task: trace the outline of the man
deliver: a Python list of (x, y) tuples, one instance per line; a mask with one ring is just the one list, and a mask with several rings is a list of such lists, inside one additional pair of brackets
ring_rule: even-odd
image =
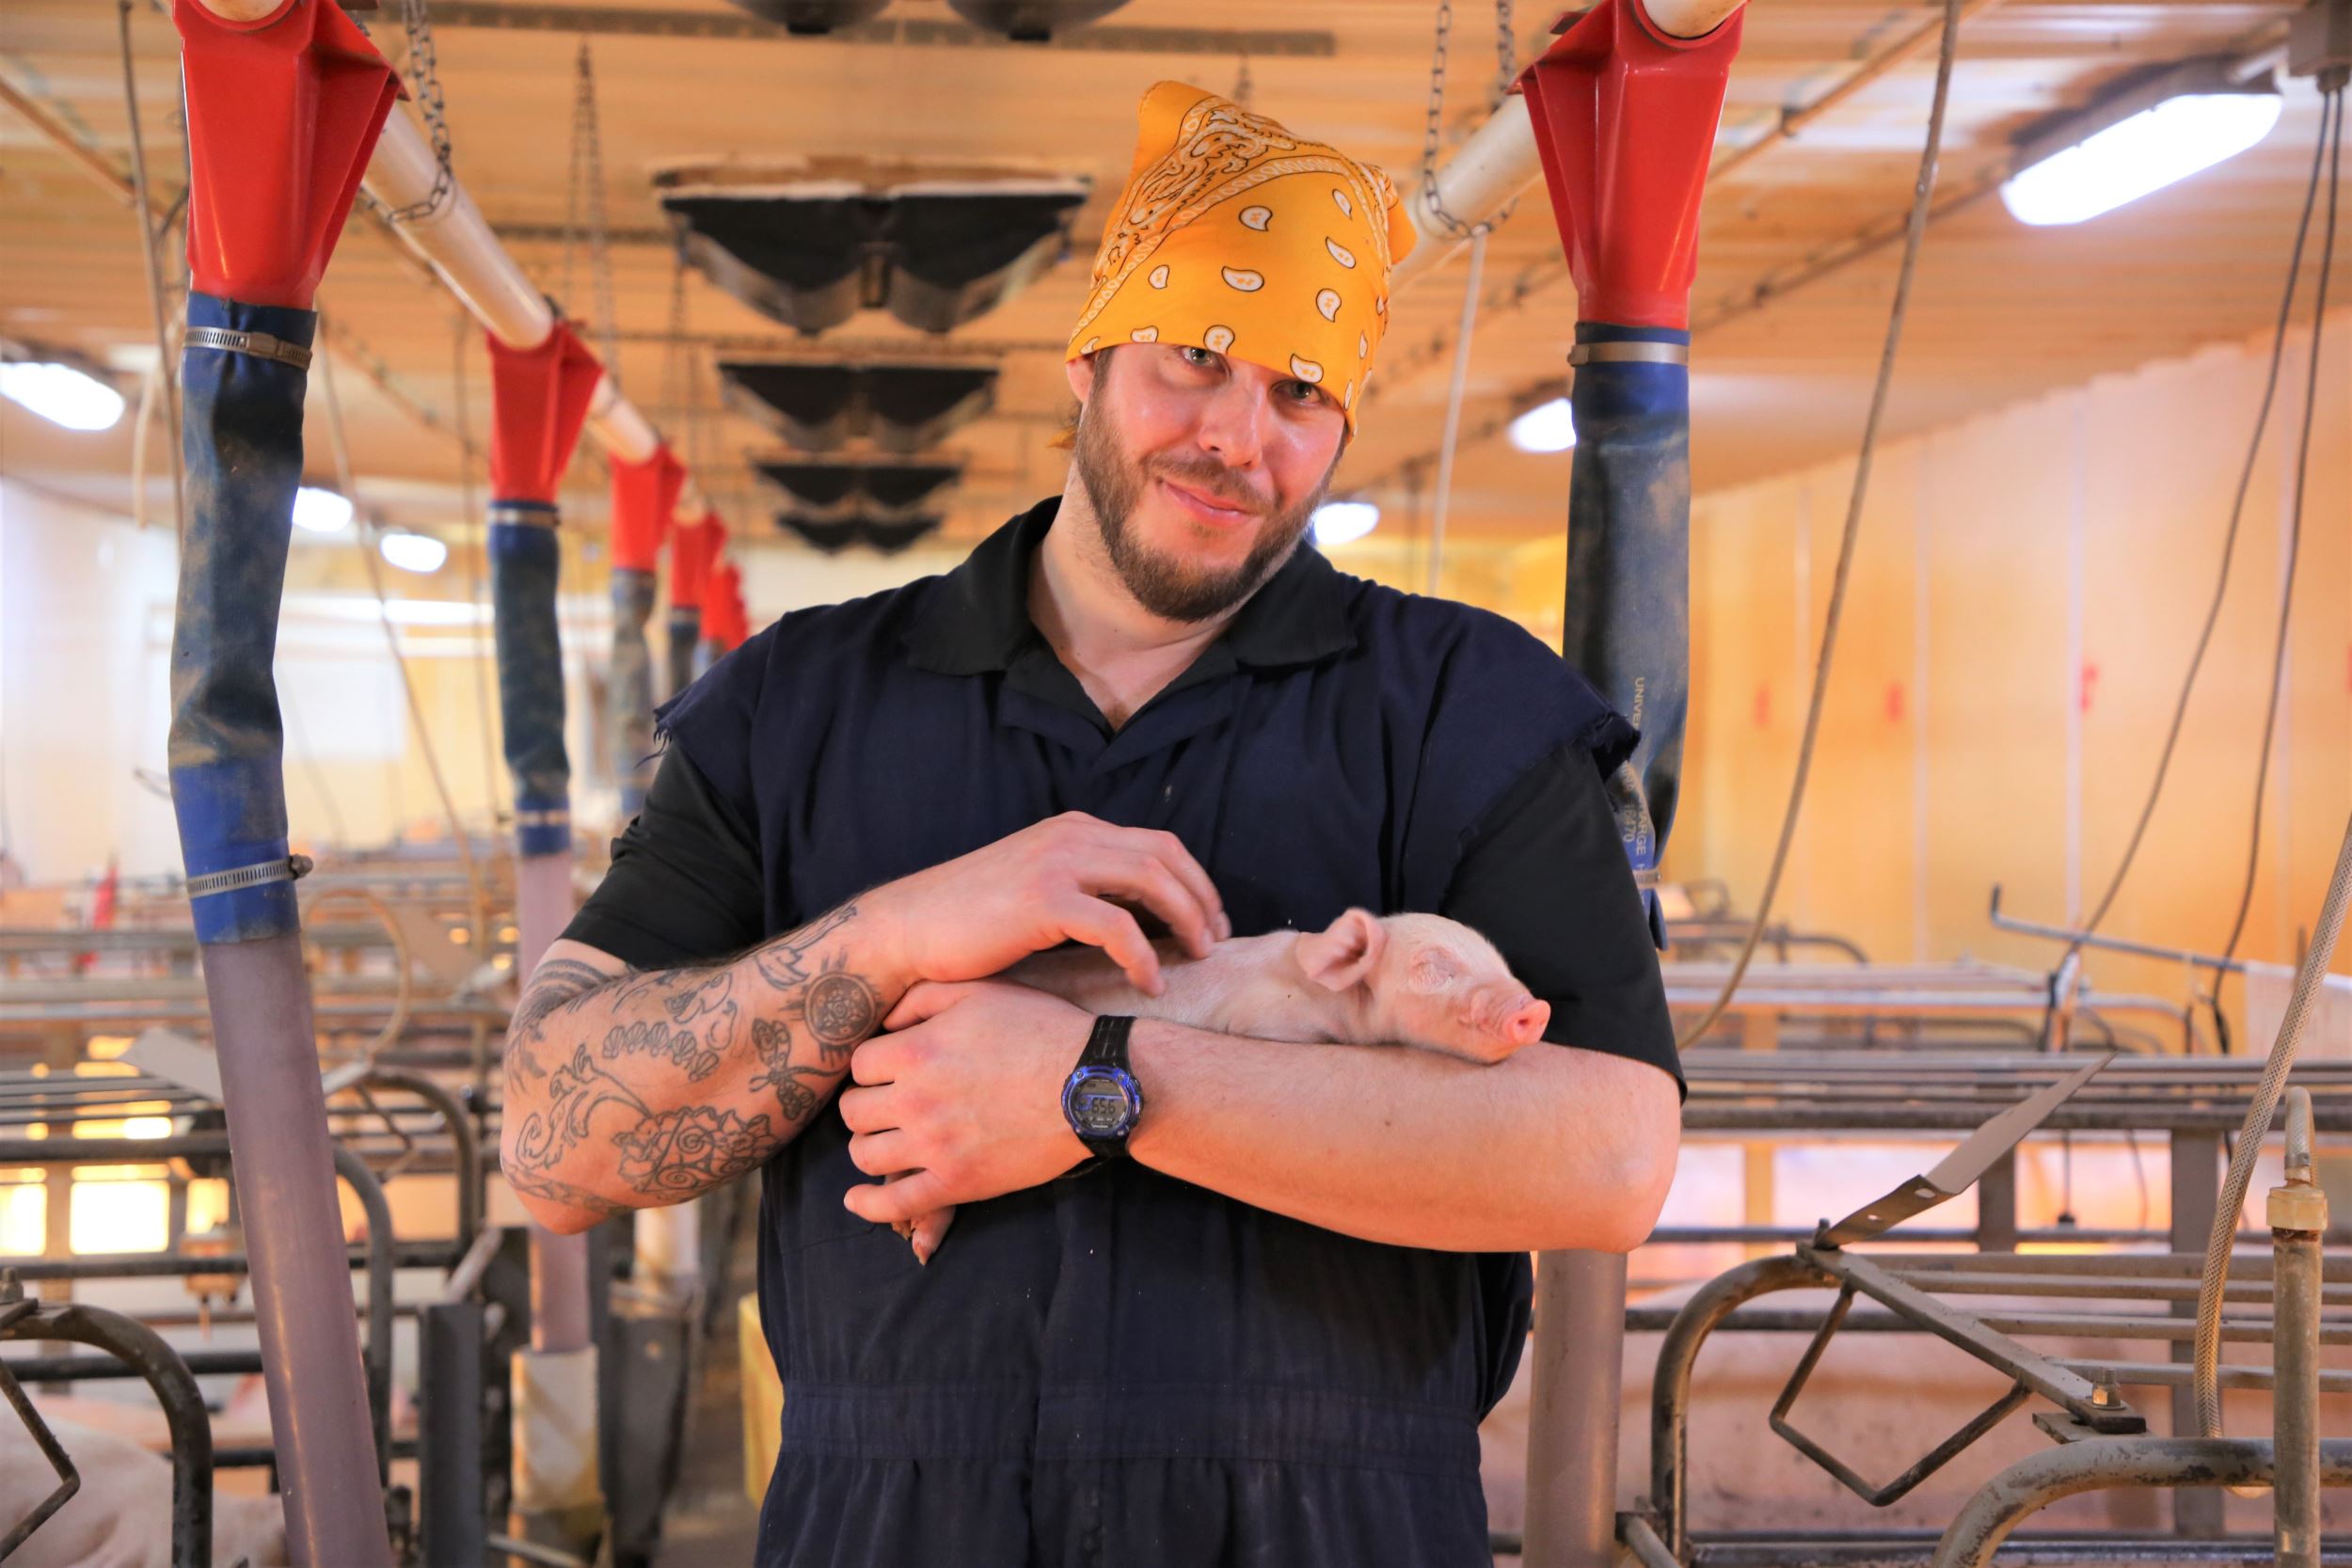
[[(534, 974), (509, 1039), (504, 1148), (506, 1175), (545, 1224), (576, 1229), (620, 1209), (678, 1201), (762, 1165), (760, 1306), (787, 1393), (781, 1454), (761, 1517), (760, 1565), (1445, 1568), (1486, 1560), (1475, 1426), (1510, 1380), (1527, 1329), (1530, 1248), (1634, 1246), (1662, 1203), (1678, 1132), (1677, 1069), (1653, 949), (1600, 784), (1632, 734), (1554, 655), (1500, 618), (1343, 577), (1300, 541), (1352, 429), (1386, 312), (1391, 249), (1410, 240), (1385, 176), (1199, 89), (1163, 82), (1144, 97), (1136, 166), (1104, 241), (1066, 369), (1081, 409), (1067, 489), (1002, 528), (946, 578), (786, 617), (662, 710), (668, 754), (604, 884)], [(1299, 1046), (1107, 1019), (989, 975), (1065, 940), (1103, 947), (1147, 990), (1159, 985), (1150, 921), (1198, 955), (1234, 932), (1319, 928), (1349, 906), (1443, 912), (1484, 931), (1552, 1011), (1549, 1038), (1486, 1068), (1408, 1049)], [(924, 1260), (892, 1227), (959, 1204), (954, 1232)]]

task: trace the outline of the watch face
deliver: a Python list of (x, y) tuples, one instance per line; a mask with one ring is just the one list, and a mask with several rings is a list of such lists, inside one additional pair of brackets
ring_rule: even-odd
[(1130, 1076), (1112, 1068), (1088, 1068), (1073, 1073), (1065, 1088), (1064, 1104), (1071, 1125), (1082, 1136), (1118, 1137), (1130, 1130), (1136, 1117), (1139, 1097)]

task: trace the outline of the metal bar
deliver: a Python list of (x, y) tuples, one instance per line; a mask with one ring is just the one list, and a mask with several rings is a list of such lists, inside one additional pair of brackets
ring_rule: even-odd
[(2324, 1370), (2318, 1352), (2324, 1340), (2322, 1242), (2328, 1224), (2328, 1202), (2313, 1179), (2311, 1095), (2299, 1085), (2287, 1091), (2285, 1180), (2268, 1194), (2267, 1217), (2273, 1234), (2276, 1328), (2273, 1411), (2276, 1473), (2274, 1528), (2277, 1560), (2281, 1568), (2317, 1568), (2321, 1545), (2322, 1514), (2319, 1480), (2320, 1394), (2335, 1378), (2337, 1386), (2352, 1384), (2352, 1374)]
[(2121, 1420), (2139, 1423), (2137, 1413), (2119, 1414), (2112, 1405), (2095, 1405), (2092, 1381), (1957, 1310), (1865, 1258), (1830, 1249), (1801, 1246), (1797, 1254), (1890, 1309), (1915, 1322), (2033, 1391), (2067, 1407), (2079, 1421), (2105, 1429)]
[[(2169, 1170), (2171, 1245), (2173, 1253), (2201, 1258), (2211, 1232), (2218, 1206), (2221, 1129), (2175, 1132), (2171, 1134)], [(2215, 1486), (2190, 1486), (2175, 1492), (2173, 1498), (2174, 1533), (2185, 1537), (2209, 1538), (2220, 1535), (2225, 1528), (2223, 1494)], [(2171, 1430), (2178, 1434), (2194, 1433), (2199, 1430), (2192, 1389), (2184, 1385), (2171, 1389)], [(2193, 1323), (2197, 1307), (2194, 1288), (2185, 1298), (2173, 1301), (2172, 1313)], [(2173, 1346), (2172, 1359), (2185, 1367), (2193, 1361), (2193, 1344), (2184, 1341)], [(2223, 1299), (2248, 1300), (2233, 1279)]]
[(2090, 931), (2024, 920), (2002, 912), (2002, 886), (1995, 882), (1991, 893), (1990, 920), (1995, 928), (2064, 942), (2071, 944), (2129, 954), (2229, 973), (2244, 973), (2246, 962), (2191, 950), (2133, 941)]
[(1524, 1568), (1609, 1568), (1615, 1555), (1615, 1496), (1627, 1267), (1624, 1254), (1562, 1250), (1538, 1256), (1532, 1353), (1534, 1386), (1528, 1431)]
[[(56, 1383), (85, 1381), (108, 1381), (145, 1376), (140, 1369), (109, 1356), (69, 1354), (30, 1357), (0, 1357), (0, 1363), (24, 1383)], [(176, 1353), (192, 1376), (246, 1375), (262, 1370), (259, 1350), (247, 1351), (184, 1351)]]
[(1651, 1509), (1662, 1527), (1669, 1552), (1679, 1558), (1688, 1550), (1688, 1429), (1692, 1370), (1699, 1348), (1716, 1326), (1742, 1303), (1761, 1295), (1794, 1289), (1835, 1287), (1840, 1282), (1804, 1256), (1781, 1256), (1756, 1259), (1738, 1266), (1702, 1286), (1677, 1313), (1660, 1348), (1651, 1393)]
[[(2046, 1449), (2010, 1466), (1973, 1496), (1938, 1542), (1931, 1568), (1987, 1568), (1995, 1550), (2026, 1516), (2063, 1497), (2090, 1491), (2119, 1487), (2162, 1486), (2219, 1496), (2221, 1485), (2270, 1485), (2275, 1474), (2271, 1443), (2267, 1441), (2144, 1436), (2109, 1438)], [(2352, 1486), (2352, 1441), (2330, 1441), (2320, 1444), (2320, 1480), (2327, 1486)]]
[(454, 1238), (460, 1250), (471, 1248), (484, 1219), (486, 1186), (476, 1124), (453, 1093), (423, 1074), (378, 1066), (360, 1081), (364, 1085), (403, 1090), (423, 1101), (450, 1130), (457, 1188), (457, 1222)]
[(154, 1332), (128, 1317), (83, 1305), (41, 1303), (35, 1309), (0, 1328), (0, 1340), (69, 1341), (102, 1350), (136, 1370), (155, 1393), (170, 1433), (173, 1478), (171, 1512), (172, 1568), (209, 1568), (212, 1560), (213, 1451), (210, 1418), (193, 1376), (172, 1349)]
[[(394, 1264), (392, 1260), (395, 1232), (389, 1207), (380, 1183), (358, 1155), (347, 1146), (338, 1143), (330, 1147), (335, 1170), (359, 1198), (367, 1225), (367, 1335), (360, 1348), (379, 1487), (389, 1485)], [(342, 1320), (349, 1321), (347, 1300)], [(347, 1273), (342, 1283), (348, 1291)]]
[[(2132, 1362), (2082, 1358), (2058, 1358), (2058, 1364), (2091, 1371), (2104, 1370), (2110, 1372), (2119, 1384), (2176, 1388), (2187, 1385), (2192, 1370), (2169, 1362)], [(2274, 1386), (2274, 1368), (2252, 1365), (2223, 1365), (2219, 1370), (2219, 1382), (2224, 1388), (2268, 1389)], [(2352, 1370), (2323, 1370), (2318, 1374), (2320, 1389), (2330, 1392), (2352, 1391)]]

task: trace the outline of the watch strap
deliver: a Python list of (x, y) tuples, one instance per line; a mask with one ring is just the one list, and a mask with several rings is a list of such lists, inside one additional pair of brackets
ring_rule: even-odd
[[(1136, 1019), (1125, 1015), (1104, 1015), (1097, 1018), (1073, 1072), (1104, 1069), (1115, 1071), (1127, 1082), (1135, 1096), (1137, 1115), (1141, 1109), (1141, 1088), (1134, 1083), (1129, 1057), (1129, 1038)], [(1128, 1142), (1129, 1132), (1112, 1135), (1089, 1132), (1073, 1125), (1072, 1130), (1096, 1159), (1123, 1159), (1129, 1156)]]

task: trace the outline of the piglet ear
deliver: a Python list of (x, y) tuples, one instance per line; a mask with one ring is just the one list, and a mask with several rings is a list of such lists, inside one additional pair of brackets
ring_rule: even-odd
[(1377, 918), (1361, 908), (1347, 910), (1324, 931), (1299, 935), (1294, 948), (1297, 963), (1311, 980), (1337, 992), (1367, 981), (1378, 963), (1387, 941), (1387, 930)]

